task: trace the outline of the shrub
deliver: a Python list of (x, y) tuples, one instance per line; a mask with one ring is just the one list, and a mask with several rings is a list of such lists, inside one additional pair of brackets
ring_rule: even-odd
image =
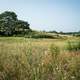
[(80, 50), (80, 41), (69, 41), (68, 40), (66, 49), (70, 51), (76, 51)]

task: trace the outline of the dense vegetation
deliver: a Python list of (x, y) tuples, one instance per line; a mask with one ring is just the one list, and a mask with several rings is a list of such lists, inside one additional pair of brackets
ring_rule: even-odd
[(62, 32), (52, 31), (47, 31), (50, 33), (54, 33), (64, 35), (69, 35), (76, 36), (76, 37), (80, 36), (80, 31), (76, 32), (64, 32), (60, 31)]
[(0, 14), (0, 35), (9, 36), (20, 34), (24, 34), (27, 33), (28, 30), (30, 30), (29, 23), (24, 21), (20, 20), (17, 19), (17, 15), (13, 12), (5, 11), (4, 13)]

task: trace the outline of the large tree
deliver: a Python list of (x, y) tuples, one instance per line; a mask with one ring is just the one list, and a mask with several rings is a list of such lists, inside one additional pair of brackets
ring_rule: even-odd
[(17, 15), (13, 12), (5, 11), (4, 13), (0, 14), (0, 33), (4, 33), (2, 34), (9, 36), (9, 35), (13, 35), (14, 34), (16, 30), (20, 32), (20, 30), (25, 31), (26, 29), (30, 29), (29, 26), (28, 22), (22, 21), (17, 19)]

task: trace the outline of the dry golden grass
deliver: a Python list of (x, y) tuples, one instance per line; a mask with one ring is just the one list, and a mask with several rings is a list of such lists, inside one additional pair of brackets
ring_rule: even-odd
[[(46, 39), (29, 39), (25, 38), (11, 37), (3, 37), (5, 38), (0, 38), (0, 80), (80, 80), (80, 52), (79, 50), (74, 52), (75, 51), (69, 51), (65, 49), (67, 40), (63, 40), (59, 39), (58, 40)], [(76, 39), (75, 40), (76, 42)]]

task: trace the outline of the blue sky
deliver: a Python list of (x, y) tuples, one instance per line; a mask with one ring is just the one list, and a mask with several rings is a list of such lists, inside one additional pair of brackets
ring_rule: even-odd
[(62, 31), (68, 32), (73, 31), (80, 31), (80, 0), (0, 0), (0, 13), (1, 13), (8, 10), (9, 11), (13, 11), (17, 14), (19, 19), (27, 21), (30, 23), (30, 27), (35, 30), (47, 30), (47, 31), (51, 30)]

